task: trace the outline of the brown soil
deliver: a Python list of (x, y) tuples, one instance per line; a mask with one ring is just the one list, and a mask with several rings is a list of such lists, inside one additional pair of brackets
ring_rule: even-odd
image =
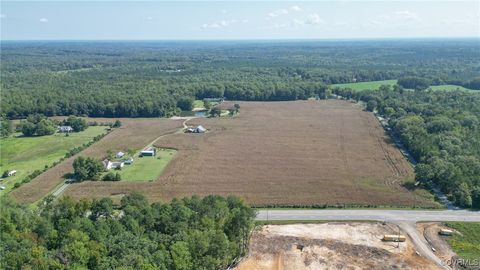
[(411, 205), (422, 201), (400, 186), (404, 179), (413, 178), (412, 169), (398, 150), (389, 143), (383, 131), (372, 114), (362, 111), (350, 103), (342, 101), (309, 101), (307, 102), (286, 102), (264, 103), (257, 102), (241, 103), (241, 114), (235, 119), (202, 119), (193, 121), (192, 124), (201, 124), (209, 128), (210, 132), (204, 135), (186, 134), (177, 134), (166, 137), (155, 144), (159, 146), (172, 147), (180, 149), (178, 157), (159, 180), (162, 184), (159, 198), (169, 199), (194, 193), (205, 195), (212, 193), (229, 194), (238, 194), (255, 204), (333, 204), (342, 203)]
[(380, 241), (383, 235), (397, 233), (391, 226), (386, 226), (379, 223), (328, 223), (324, 224), (314, 224), (274, 225), (264, 226), (253, 234), (250, 244), (249, 255), (238, 265), (237, 270), (298, 269), (438, 269), (433, 263), (415, 254), (410, 239), (403, 243), (392, 243)]
[[(177, 133), (165, 136), (156, 142), (155, 146), (179, 149), (175, 159), (169, 164), (160, 178), (152, 183), (121, 183), (89, 182), (76, 185), (67, 190), (67, 194), (76, 197), (98, 197), (127, 193), (132, 190), (144, 192), (152, 201), (167, 201), (175, 197), (215, 194), (225, 195), (236, 194), (246, 199), (249, 203), (257, 205), (276, 204), (291, 205), (335, 204), (390, 205), (433, 205), (432, 201), (402, 187), (403, 181), (414, 177), (412, 168), (399, 151), (390, 141), (373, 115), (360, 109), (357, 105), (344, 101), (324, 101), (266, 102), (240, 102), (240, 114), (234, 118), (196, 119), (189, 121), (189, 125), (202, 124), (210, 130), (205, 134), (189, 134)], [(226, 102), (221, 106), (230, 106)]]
[(457, 257), (456, 253), (451, 249), (450, 245), (446, 242), (445, 238), (449, 236), (442, 236), (438, 234), (441, 229), (449, 229), (448, 227), (444, 226), (440, 223), (436, 222), (430, 222), (428, 223), (418, 223), (417, 228), (422, 236), (423, 235), (429, 245), (435, 249), (435, 255), (443, 261), (446, 262), (451, 261), (452, 258)]

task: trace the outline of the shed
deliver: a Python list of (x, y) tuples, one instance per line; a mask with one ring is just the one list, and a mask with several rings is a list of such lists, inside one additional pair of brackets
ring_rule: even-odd
[(156, 151), (155, 148), (151, 147), (148, 147), (141, 151), (141, 156), (154, 156), (156, 155)]
[(119, 151), (116, 155), (117, 158), (121, 158), (126, 154), (123, 152)]
[(7, 173), (8, 176), (12, 176), (16, 174), (18, 172), (16, 170), (12, 170)]

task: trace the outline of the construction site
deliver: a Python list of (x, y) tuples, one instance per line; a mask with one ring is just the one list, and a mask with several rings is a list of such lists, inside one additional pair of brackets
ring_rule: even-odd
[[(269, 225), (258, 227), (252, 234), (249, 253), (239, 264), (235, 269), (240, 270), (272, 270), (303, 269), (307, 270), (320, 269), (450, 269), (447, 264), (443, 267), (418, 252), (418, 248), (407, 233), (396, 224), (381, 222), (327, 222), (329, 223), (309, 224)], [(425, 234), (427, 242), (431, 243), (431, 247), (442, 261), (447, 262), (456, 256), (442, 237), (440, 232), (448, 233), (440, 223), (419, 223), (418, 227), (420, 234)]]

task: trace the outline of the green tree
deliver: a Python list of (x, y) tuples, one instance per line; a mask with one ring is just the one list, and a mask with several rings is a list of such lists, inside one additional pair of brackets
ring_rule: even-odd
[(369, 100), (367, 103), (366, 109), (369, 111), (373, 112), (377, 107), (378, 106), (376, 101), (374, 100)]
[(72, 128), (75, 132), (79, 132), (85, 130), (88, 126), (88, 125), (85, 119), (79, 117), (73, 116), (69, 116), (66, 121), (65, 124), (71, 126)]
[(210, 112), (210, 116), (213, 117), (220, 117), (221, 115), (221, 109), (217, 107), (215, 107), (211, 109)]
[(454, 191), (453, 196), (454, 202), (458, 205), (462, 207), (466, 207), (468, 208), (472, 206), (472, 199), (470, 191), (467, 185), (468, 184), (463, 183), (458, 186), (458, 188)]
[(75, 159), (73, 163), (74, 172), (77, 180), (83, 181), (84, 180), (97, 180), (100, 172), (104, 171), (103, 164), (102, 166), (101, 162), (93, 158), (89, 157), (84, 157), (80, 156)]
[(194, 99), (190, 97), (181, 97), (177, 102), (177, 107), (178, 107), (183, 111), (191, 111), (193, 108)]
[(21, 124), (22, 127), (21, 130), (23, 134), (23, 135), (28, 137), (30, 136), (34, 136), (36, 132), (36, 124), (33, 123), (28, 121), (26, 121)]
[(171, 248), (171, 255), (173, 262), (173, 266), (175, 270), (187, 270), (192, 269), (193, 264), (192, 259), (192, 257), (189, 251), (188, 246), (186, 242), (179, 241), (175, 243), (174, 243)]
[(41, 136), (47, 135), (51, 135), (55, 133), (56, 129), (52, 121), (51, 121), (47, 119), (42, 119), (38, 124), (37, 122), (36, 131), (36, 135)]

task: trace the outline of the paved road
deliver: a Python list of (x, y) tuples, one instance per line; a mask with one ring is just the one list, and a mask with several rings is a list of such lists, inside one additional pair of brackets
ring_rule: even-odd
[(473, 221), (480, 222), (480, 212), (475, 212), (464, 210), (444, 210), (440, 211), (410, 210), (262, 210), (258, 211), (257, 220), (369, 220), (384, 221), (396, 224), (409, 236), (413, 244), (420, 255), (425, 257), (436, 263), (441, 269), (451, 269), (433, 253), (431, 247), (417, 229), (415, 223), (421, 221)]
[(436, 211), (414, 210), (298, 210), (260, 210), (257, 216), (257, 220), (343, 220), (373, 220), (393, 222), (397, 222), (404, 221), (408, 222), (431, 221), (475, 221), (480, 222), (480, 212), (476, 212), (464, 210), (448, 210)]

